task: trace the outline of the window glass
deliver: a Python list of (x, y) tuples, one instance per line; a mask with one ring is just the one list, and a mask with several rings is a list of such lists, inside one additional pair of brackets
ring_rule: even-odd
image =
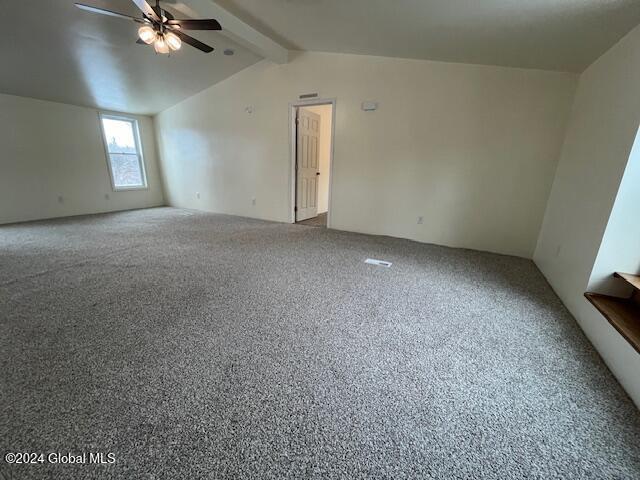
[(114, 189), (129, 189), (146, 187), (146, 183), (143, 160), (138, 139), (137, 121), (133, 119), (114, 117), (102, 115), (102, 125), (113, 185)]

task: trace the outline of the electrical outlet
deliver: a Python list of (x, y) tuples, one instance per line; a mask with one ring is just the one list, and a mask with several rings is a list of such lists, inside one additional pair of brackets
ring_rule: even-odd
[(252, 206), (255, 206), (256, 204), (256, 199), (254, 196), (251, 200)]
[(60, 194), (57, 198), (59, 204), (60, 202), (60, 204), (64, 203), (64, 197), (61, 195)]
[(110, 198), (109, 194), (107, 192), (104, 196), (105, 200), (109, 200)]
[(202, 198), (200, 196), (200, 192), (196, 192), (196, 198), (198, 199)]
[(417, 224), (422, 225), (424, 222), (424, 220), (423, 216), (419, 216), (417, 219)]
[(562, 250), (562, 245), (558, 244), (556, 248), (555, 255), (557, 257), (559, 256)]

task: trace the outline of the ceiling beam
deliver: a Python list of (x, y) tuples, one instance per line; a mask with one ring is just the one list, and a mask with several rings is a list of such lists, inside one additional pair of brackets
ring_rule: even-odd
[(281, 45), (269, 37), (261, 33), (220, 6), (213, 0), (189, 0), (187, 4), (180, 2), (174, 4), (170, 4), (171, 8), (178, 10), (191, 18), (214, 18), (218, 20), (224, 29), (220, 33), (224, 35), (255, 53), (278, 64), (283, 64), (288, 63), (289, 57), (289, 51)]

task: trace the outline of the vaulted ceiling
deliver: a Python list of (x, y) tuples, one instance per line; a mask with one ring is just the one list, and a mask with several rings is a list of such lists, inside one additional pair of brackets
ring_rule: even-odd
[[(0, 44), (0, 92), (130, 113), (154, 114), (230, 76), (265, 57), (281, 63), (286, 61), (287, 49), (350, 53), (580, 72), (640, 22), (640, 0), (163, 0), (162, 4), (179, 18), (219, 17), (225, 32), (194, 32), (193, 36), (215, 47), (215, 53), (205, 54), (186, 46), (171, 56), (156, 55), (151, 47), (135, 44), (137, 25), (121, 19), (89, 13), (75, 8), (73, 0), (2, 0), (3, 40)], [(85, 3), (138, 16), (139, 12), (131, 0), (80, 0)], [(226, 47), (234, 50), (234, 56), (222, 55)]]
[[(3, 40), (0, 44), (0, 92), (104, 109), (143, 114), (154, 114), (260, 60), (259, 56), (217, 32), (193, 32), (193, 36), (215, 47), (214, 53), (205, 54), (187, 46), (169, 56), (156, 55), (152, 47), (136, 44), (138, 24), (121, 19), (89, 13), (76, 8), (73, 0), (3, 0), (1, 10), (3, 18)], [(80, 0), (85, 3), (140, 17), (140, 12), (130, 0)], [(175, 2), (162, 3), (179, 18), (189, 17), (178, 10), (181, 5)], [(226, 47), (235, 50), (234, 56), (222, 55)]]
[(323, 51), (400, 57), (578, 72), (584, 69), (640, 22), (640, 0), (216, 0), (220, 5), (291, 49)]

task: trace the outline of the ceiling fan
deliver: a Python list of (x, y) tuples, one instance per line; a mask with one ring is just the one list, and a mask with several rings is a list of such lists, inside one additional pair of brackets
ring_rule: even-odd
[(139, 38), (137, 43), (153, 45), (156, 52), (162, 54), (168, 54), (172, 51), (180, 49), (183, 42), (208, 54), (215, 49), (184, 33), (183, 30), (221, 30), (222, 28), (219, 22), (214, 19), (175, 19), (171, 13), (161, 8), (158, 0), (153, 8), (144, 0), (131, 0), (142, 12), (143, 16), (140, 18), (80, 3), (74, 3), (78, 8), (91, 12), (126, 19), (141, 24), (138, 33)]

